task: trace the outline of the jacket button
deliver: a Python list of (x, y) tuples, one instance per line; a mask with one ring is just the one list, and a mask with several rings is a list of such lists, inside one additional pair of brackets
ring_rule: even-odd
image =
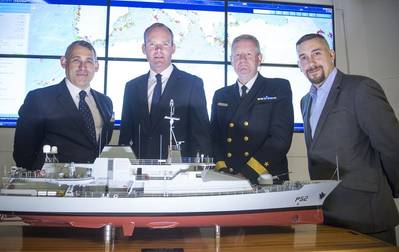
[(232, 157), (232, 155), (229, 151), (229, 153), (227, 153), (227, 157), (230, 158)]
[(249, 152), (244, 152), (244, 156), (247, 157), (249, 156)]
[(230, 122), (229, 125), (230, 128), (233, 128), (234, 127), (234, 123)]
[(244, 121), (243, 125), (246, 126), (248, 126), (249, 125), (248, 121)]
[(232, 142), (232, 138), (227, 138), (227, 142), (230, 143)]
[(250, 139), (249, 138), (248, 136), (244, 136), (243, 140), (246, 142)]

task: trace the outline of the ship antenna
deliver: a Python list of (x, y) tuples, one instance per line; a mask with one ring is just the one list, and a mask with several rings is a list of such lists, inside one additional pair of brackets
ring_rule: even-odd
[(141, 157), (141, 124), (139, 124), (138, 127), (139, 127), (138, 129), (139, 133), (138, 144), (138, 159), (142, 158)]
[(339, 159), (337, 153), (336, 155), (336, 164), (337, 178), (338, 182), (340, 180), (339, 167)]
[(101, 131), (99, 134), (99, 138), (98, 153), (98, 158), (100, 156), (101, 152), (101, 144), (102, 140)]
[(336, 168), (330, 179), (330, 180), (333, 179), (334, 175), (337, 174), (337, 178), (338, 182), (340, 180), (339, 167), (339, 161), (338, 154), (336, 154), (335, 159), (336, 164)]
[(163, 137), (161, 133), (160, 138), (160, 147), (159, 145), (160, 149), (160, 153), (159, 156), (160, 154), (159, 160), (162, 160), (162, 139), (163, 141), (162, 137)]

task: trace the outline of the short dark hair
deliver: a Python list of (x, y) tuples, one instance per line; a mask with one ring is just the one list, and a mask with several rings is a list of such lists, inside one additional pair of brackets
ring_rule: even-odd
[(304, 35), (296, 42), (296, 46), (298, 46), (304, 42), (310, 40), (314, 39), (318, 39), (322, 41), (328, 47), (326, 48), (330, 48), (328, 43), (324, 36), (321, 35), (317, 33), (309, 33)]
[(258, 39), (254, 36), (249, 34), (242, 34), (235, 38), (234, 39), (232, 43), (232, 47), (231, 47), (233, 50), (234, 45), (238, 42), (242, 40), (248, 40), (253, 41), (256, 46), (256, 50), (257, 48), (258, 53), (261, 53), (260, 46)]
[(97, 57), (96, 52), (92, 44), (91, 43), (84, 40), (79, 40), (72, 42), (67, 48), (64, 57), (67, 59), (69, 59), (71, 55), (72, 51), (75, 46), (81, 46), (86, 48), (93, 52), (95, 60), (97, 60)]
[(169, 27), (162, 23), (153, 23), (152, 25), (147, 28), (146, 29), (144, 32), (144, 44), (146, 44), (147, 37), (149, 32), (156, 28), (161, 28), (165, 29), (170, 33), (171, 37), (171, 43), (173, 46), (173, 38), (174, 36), (172, 31)]

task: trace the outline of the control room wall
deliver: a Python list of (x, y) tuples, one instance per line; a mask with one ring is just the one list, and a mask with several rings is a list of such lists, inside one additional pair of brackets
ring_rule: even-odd
[[(382, 0), (378, 1), (372, 0), (295, 0), (284, 0), (281, 2), (292, 2), (322, 4), (334, 5), (335, 21), (335, 45), (337, 56), (336, 65), (345, 73), (366, 75), (378, 81), (386, 92), (387, 97), (398, 117), (399, 113), (399, 34), (396, 29), (399, 24), (399, 1), (395, 0)], [(290, 175), (291, 179), (308, 179), (306, 151), (303, 133), (295, 133), (291, 148), (288, 154)], [(4, 166), (8, 166), (13, 164), (12, 154), (14, 130), (13, 128), (0, 128), (0, 175), (3, 174), (2, 170)], [(112, 144), (116, 144), (119, 134), (119, 130), (115, 130), (112, 140)]]

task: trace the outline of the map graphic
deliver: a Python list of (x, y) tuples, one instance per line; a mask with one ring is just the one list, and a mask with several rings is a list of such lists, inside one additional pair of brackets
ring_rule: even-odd
[[(43, 3), (4, 3), (0, 1), (0, 23), (5, 24), (0, 31), (0, 54), (27, 55), (26, 58), (0, 58), (0, 117), (9, 116), (17, 116), (17, 112), (27, 92), (34, 89), (58, 83), (64, 76), (64, 71), (61, 67), (58, 58), (63, 55), (67, 46), (74, 40), (83, 39), (92, 42), (96, 49), (98, 57), (105, 57), (107, 14), (107, 6), (49, 4)], [(145, 56), (142, 52), (143, 35), (145, 28), (155, 22), (162, 22), (169, 26), (174, 33), (174, 41), (176, 48), (173, 60), (186, 60), (190, 62), (175, 64), (181, 69), (203, 78), (207, 97), (208, 108), (210, 108), (214, 91), (224, 86), (225, 30), (225, 12), (210, 10), (128, 7), (111, 6), (110, 11), (108, 41), (108, 53), (107, 84), (106, 91), (104, 86), (105, 66), (103, 59), (100, 65), (100, 70), (91, 84), (96, 90), (107, 93), (114, 102), (116, 120), (120, 118), (124, 86), (127, 81), (148, 71), (148, 64), (144, 62)], [(314, 15), (303, 16), (297, 13), (285, 13), (257, 12), (249, 13), (230, 12), (227, 14), (228, 52), (231, 48), (231, 42), (234, 37), (244, 33), (255, 35), (259, 39), (264, 59), (263, 63), (296, 65), (295, 43), (304, 33), (317, 32), (323, 34), (333, 47), (332, 18), (318, 17)], [(309, 83), (302, 76), (297, 68), (262, 67), (261, 72), (265, 76), (286, 78), (291, 82), (294, 98), (295, 122), (302, 122), (299, 109), (299, 100), (309, 89)], [(226, 85), (234, 84), (236, 76), (230, 66)], [(29, 59), (29, 55), (36, 56)], [(136, 60), (129, 61), (130, 57)]]

